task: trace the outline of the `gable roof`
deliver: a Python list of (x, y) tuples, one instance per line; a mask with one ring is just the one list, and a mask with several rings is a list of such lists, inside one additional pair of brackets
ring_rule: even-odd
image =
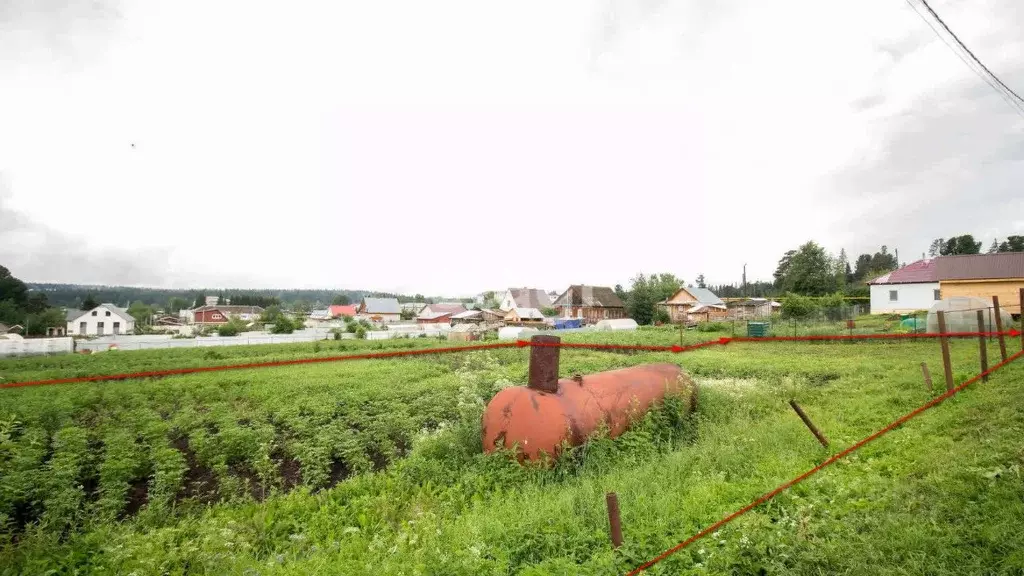
[(611, 288), (599, 286), (572, 285), (555, 300), (551, 307), (568, 306), (600, 307), (607, 308), (624, 308), (624, 304)]
[(435, 317), (443, 313), (458, 314), (466, 311), (466, 308), (462, 304), (448, 303), (439, 303), (437, 304), (431, 304), (424, 308), (420, 313), (421, 316), (430, 316)]
[(70, 309), (70, 308), (66, 310), (65, 315), (66, 321), (70, 322), (75, 320), (85, 313), (85, 311), (78, 309)]
[(1024, 278), (1024, 252), (947, 256), (936, 258), (937, 275), (939, 280), (968, 280)]
[(205, 305), (197, 308), (192, 311), (194, 313), (210, 311), (218, 311), (225, 315), (232, 315), (251, 314), (249, 315), (262, 314), (265, 310), (259, 306), (237, 305), (225, 305), (207, 306)]
[(926, 259), (913, 262), (903, 267), (885, 274), (867, 283), (871, 285), (886, 284), (925, 283), (931, 283), (939, 281), (938, 268), (934, 259)]
[(355, 316), (357, 312), (357, 305), (332, 305), (328, 307), (328, 315), (331, 317), (336, 317), (345, 315), (350, 316)]
[(463, 312), (455, 314), (451, 317), (454, 319), (468, 319), (482, 317), (483, 312), (479, 310), (468, 310)]
[(66, 314), (67, 321), (70, 322), (74, 321), (84, 316), (89, 315), (92, 311), (102, 309), (109, 310), (113, 315), (118, 317), (126, 322), (132, 323), (136, 322), (134, 318), (128, 314), (126, 310), (118, 307), (110, 303), (103, 303), (92, 309), (88, 310), (76, 310), (77, 314), (76, 316), (71, 316), (73, 310), (69, 310)]
[(551, 306), (551, 298), (544, 290), (529, 288), (509, 288), (508, 290), (514, 302), (515, 307), (526, 308), (542, 308)]
[(377, 298), (367, 297), (363, 299), (361, 308), (368, 314), (401, 314), (401, 308), (397, 298)]
[(698, 302), (703, 305), (724, 306), (725, 304), (721, 299), (710, 290), (706, 288), (692, 287), (687, 287), (686, 290), (697, 299)]

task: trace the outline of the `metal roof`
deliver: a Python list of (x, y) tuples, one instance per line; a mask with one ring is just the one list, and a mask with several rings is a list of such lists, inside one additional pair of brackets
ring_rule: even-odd
[(881, 284), (929, 283), (937, 282), (939, 278), (936, 264), (936, 260), (928, 259), (916, 261), (903, 267), (878, 277), (867, 283), (872, 285)]
[(469, 310), (456, 314), (451, 317), (454, 319), (464, 319), (473, 318), (477, 317), (482, 316), (483, 312), (479, 310)]
[(708, 289), (695, 287), (687, 287), (686, 290), (697, 299), (700, 304), (709, 305), (724, 306), (725, 304), (720, 298)]
[(365, 313), (372, 314), (401, 314), (401, 308), (396, 298), (375, 298), (367, 297), (362, 300), (365, 307)]
[(134, 323), (135, 319), (128, 314), (126, 310), (118, 307), (110, 303), (103, 303), (95, 308), (88, 310), (77, 310), (77, 316), (71, 316), (72, 310), (68, 310), (66, 317), (68, 322), (76, 320), (92, 312), (101, 308), (111, 311), (111, 313), (120, 318), (126, 322)]
[(947, 256), (937, 258), (937, 272), (938, 280), (968, 280), (1024, 278), (1024, 252), (1007, 253)]

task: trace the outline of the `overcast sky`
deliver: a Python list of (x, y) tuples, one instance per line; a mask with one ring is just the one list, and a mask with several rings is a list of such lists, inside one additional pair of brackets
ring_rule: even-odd
[[(970, 232), (983, 241), (1024, 232), (1024, 121), (952, 53), (903, 0), (845, 2), (736, 0), (710, 3), (656, 1), (496, 2), (287, 2), (6, 0), (0, 4), (0, 262), (24, 280), (185, 287), (191, 286), (360, 288), (455, 295), (521, 285), (561, 291), (569, 283), (624, 284), (637, 272), (673, 272), (691, 282), (701, 272), (711, 283), (738, 282), (745, 262), (749, 279), (769, 279), (782, 252), (810, 239), (852, 256), (886, 244), (908, 262), (920, 256), (932, 238)], [(1024, 92), (1024, 3), (1017, 0), (933, 1), (932, 5), (967, 45), (1008, 85)]]

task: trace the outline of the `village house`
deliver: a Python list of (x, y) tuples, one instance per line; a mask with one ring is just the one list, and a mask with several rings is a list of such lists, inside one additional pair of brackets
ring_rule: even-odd
[(330, 305), (327, 310), (327, 317), (331, 319), (340, 318), (347, 316), (350, 317), (355, 317), (358, 312), (358, 305)]
[(427, 305), (417, 316), (416, 320), (418, 324), (441, 323), (450, 324), (454, 315), (461, 314), (467, 311), (465, 307), (460, 303), (439, 303)]
[(407, 302), (401, 304), (401, 313), (408, 314), (412, 314), (413, 317), (417, 316), (428, 304), (424, 302)]
[(133, 317), (128, 314), (126, 310), (109, 303), (104, 303), (88, 311), (76, 310), (67, 310), (66, 315), (67, 325), (66, 329), (67, 335), (88, 336), (95, 336), (129, 334), (134, 331), (135, 321)]
[(392, 323), (401, 321), (401, 308), (397, 299), (392, 297), (365, 297), (361, 301), (357, 309), (357, 317), (380, 323)]
[(925, 259), (913, 262), (903, 267), (883, 275), (868, 282), (870, 297), (870, 313), (874, 314), (910, 312), (930, 309), (935, 302), (941, 298), (936, 259)]
[(772, 313), (780, 311), (781, 303), (763, 298), (748, 298), (729, 302), (727, 305), (730, 318), (739, 319), (747, 319), (768, 318)]
[(515, 308), (534, 308), (538, 310), (551, 307), (552, 298), (544, 291), (539, 289), (527, 288), (508, 288), (502, 296), (498, 308), (506, 312)]
[(542, 323), (545, 319), (542, 313), (537, 308), (521, 307), (517, 307), (508, 311), (504, 317), (504, 321), (508, 324), (533, 324)]
[(581, 318), (587, 323), (594, 323), (606, 319), (616, 319), (625, 317), (625, 307), (623, 303), (611, 288), (598, 286), (573, 285), (556, 298), (551, 307), (556, 309), (559, 317), (568, 318)]
[(724, 318), (729, 314), (726, 305), (720, 298), (708, 289), (690, 286), (681, 288), (663, 303), (667, 310), (671, 322), (678, 323), (683, 323), (699, 321), (705, 321)]
[(252, 306), (230, 305), (230, 299), (226, 299), (223, 305), (219, 304), (219, 296), (207, 296), (205, 305), (192, 310), (190, 315), (193, 319), (192, 323), (202, 326), (209, 325), (213, 326), (225, 324), (232, 319), (236, 319), (246, 322), (254, 322), (260, 319), (265, 309), (259, 306)]
[(1024, 286), (1024, 253), (1008, 253), (944, 256), (914, 262), (869, 281), (871, 314), (908, 312), (930, 309), (936, 301), (954, 297), (976, 297), (991, 302), (992, 296), (998, 296), (1002, 308), (1015, 315), (1020, 314), (1019, 292)]
[(0, 334), (17, 333), (23, 332), (23, 326), (15, 324), (16, 325), (8, 325), (0, 322)]

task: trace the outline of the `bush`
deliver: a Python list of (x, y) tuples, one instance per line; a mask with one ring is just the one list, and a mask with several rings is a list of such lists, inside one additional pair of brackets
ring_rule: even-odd
[(655, 323), (663, 323), (661, 324), (670, 323), (671, 319), (667, 310), (662, 307), (658, 307), (654, 314), (654, 319)]
[(363, 326), (359, 326), (354, 330), (355, 336), (358, 339), (365, 339), (366, 337), (366, 330)]
[(787, 319), (793, 318), (798, 319), (808, 318), (814, 315), (819, 309), (819, 305), (814, 298), (807, 297), (796, 294), (790, 293), (783, 298), (781, 312), (782, 318)]
[(276, 334), (291, 334), (295, 329), (295, 322), (281, 314), (271, 328), (271, 333)]
[(217, 331), (220, 336), (235, 336), (242, 332), (248, 331), (248, 328), (244, 322), (236, 318), (232, 318), (226, 323), (218, 327), (217, 326)]
[(705, 322), (698, 324), (697, 328), (696, 328), (698, 332), (721, 332), (729, 330), (730, 326), (724, 323), (720, 322)]

